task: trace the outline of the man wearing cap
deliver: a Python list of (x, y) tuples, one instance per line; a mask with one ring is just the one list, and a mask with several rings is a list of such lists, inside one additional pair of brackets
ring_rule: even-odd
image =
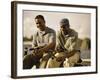
[(38, 29), (34, 35), (33, 38), (33, 44), (34, 52), (29, 54), (24, 57), (23, 64), (23, 69), (30, 69), (34, 66), (32, 65), (36, 65), (37, 68), (45, 68), (46, 64), (48, 60), (52, 54), (51, 54), (54, 49), (55, 49), (56, 41), (56, 34), (54, 30), (46, 26), (46, 22), (43, 16), (41, 15), (37, 15), (35, 18), (36, 25)]
[(60, 67), (63, 62), (63, 66), (66, 67), (71, 67), (75, 66), (75, 65), (80, 59), (80, 52), (77, 41), (78, 39), (78, 33), (74, 30), (70, 28), (69, 20), (66, 18), (65, 18), (61, 20), (60, 23), (60, 31), (58, 31), (57, 36), (56, 51), (56, 53), (54, 57), (49, 59), (47, 66), (49, 68), (53, 68)]

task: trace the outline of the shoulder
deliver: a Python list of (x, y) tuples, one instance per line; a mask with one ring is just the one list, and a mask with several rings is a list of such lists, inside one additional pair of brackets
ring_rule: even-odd
[(78, 36), (78, 31), (77, 33), (74, 29), (70, 29), (71, 33), (75, 36)]
[(33, 32), (33, 36), (36, 37), (37, 36), (39, 31), (37, 30), (36, 30)]
[(62, 36), (63, 35), (61, 30), (57, 31), (57, 36)]
[(49, 33), (56, 33), (54, 29), (47, 27), (46, 26), (46, 31)]
[(58, 30), (57, 33), (59, 35), (62, 33), (61, 30)]

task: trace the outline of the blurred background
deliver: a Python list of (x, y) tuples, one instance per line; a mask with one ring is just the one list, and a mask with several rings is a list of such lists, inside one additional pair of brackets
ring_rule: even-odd
[(43, 15), (46, 21), (46, 25), (51, 28), (55, 30), (56, 32), (60, 29), (59, 24), (60, 20), (63, 18), (68, 18), (70, 23), (70, 27), (76, 31), (78, 32), (78, 42), (81, 52), (81, 58), (86, 62), (82, 64), (90, 65), (91, 53), (90, 55), (91, 41), (91, 36), (90, 38), (91, 34), (91, 14), (87, 13), (78, 13), (62, 12), (53, 12), (49, 11), (51, 12), (47, 11), (49, 12), (42, 11), (38, 11), (24, 10), (23, 13), (23, 32), (24, 30), (23, 36), (24, 46), (23, 44), (24, 50), (24, 54), (27, 54), (27, 49), (31, 47), (32, 47), (33, 33), (34, 35), (34, 33), (37, 29), (35, 22), (35, 16), (39, 15)]

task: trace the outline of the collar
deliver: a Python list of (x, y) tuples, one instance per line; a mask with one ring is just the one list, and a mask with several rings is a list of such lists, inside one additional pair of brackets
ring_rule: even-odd
[(48, 27), (46, 27), (44, 31), (39, 31), (41, 30), (37, 31), (42, 35), (44, 36), (48, 31)]

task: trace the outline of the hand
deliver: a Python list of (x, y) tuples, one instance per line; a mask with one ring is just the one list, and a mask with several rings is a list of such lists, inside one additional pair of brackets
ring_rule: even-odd
[(60, 56), (62, 57), (56, 57), (56, 61), (61, 62), (59, 61), (64, 61), (65, 60), (65, 56)]
[(35, 51), (35, 55), (38, 56), (40, 56), (40, 58), (43, 54), (43, 50), (41, 49), (36, 49)]

